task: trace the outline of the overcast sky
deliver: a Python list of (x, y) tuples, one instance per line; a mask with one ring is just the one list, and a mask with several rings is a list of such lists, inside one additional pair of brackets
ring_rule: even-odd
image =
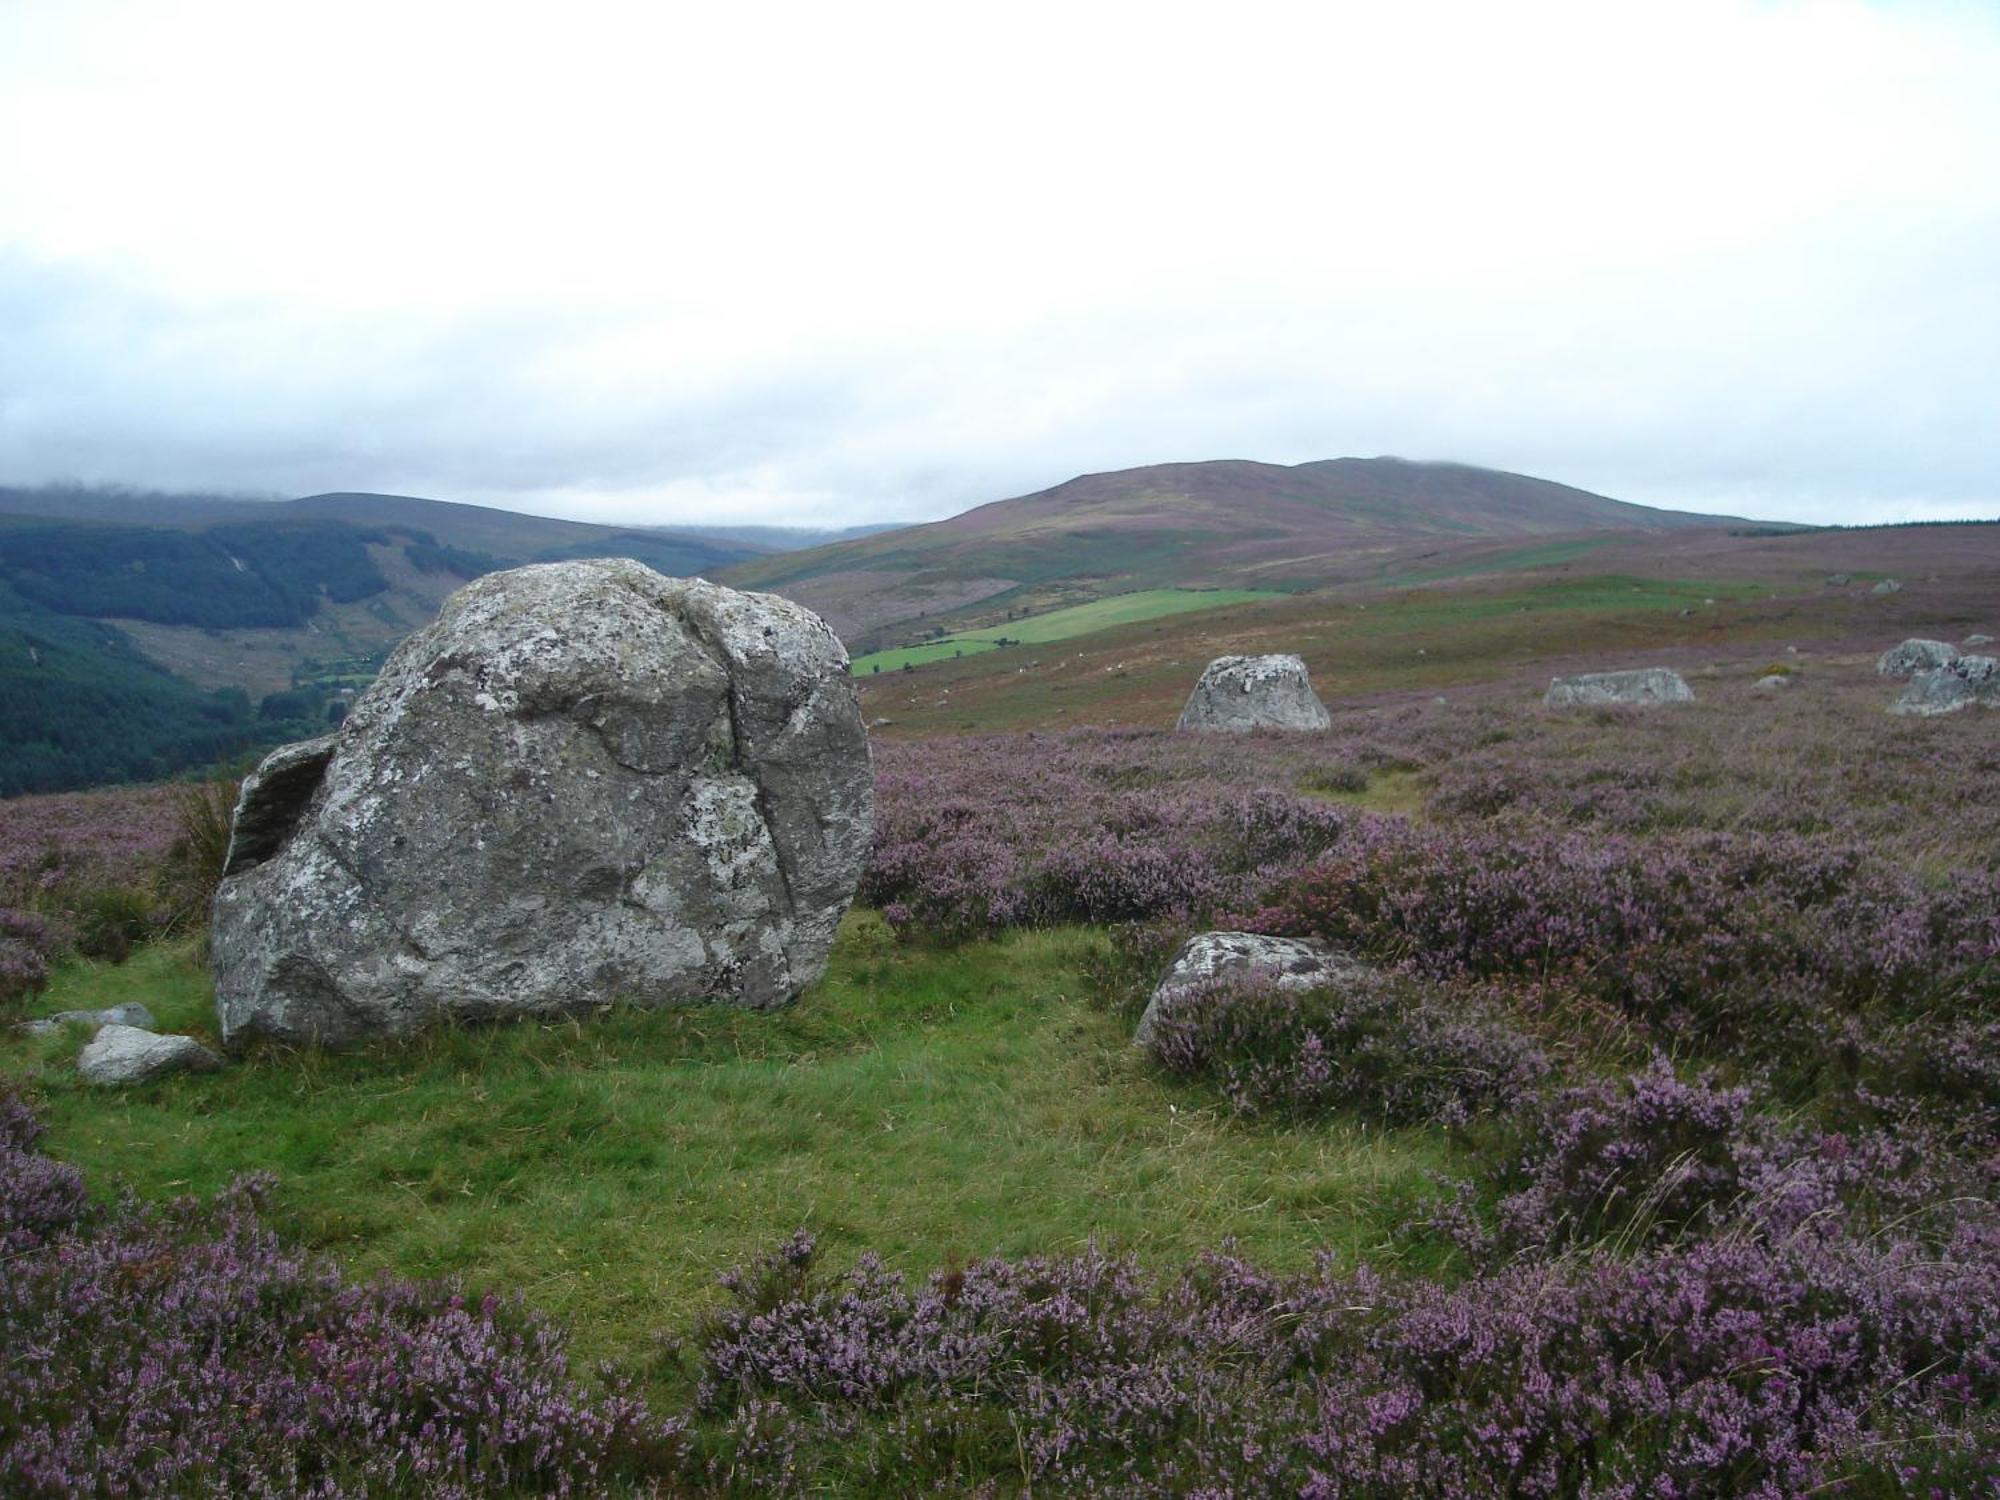
[(0, 484), (69, 480), (240, 492), (397, 491), (604, 520), (835, 524), (931, 518), (1086, 472), (1184, 458), (1445, 457), (1524, 471), (1647, 503), (1815, 521), (2000, 514), (2000, 3), (1754, 4), (1725, 0), (1315, 4), (947, 4), (244, 3), (0, 0)]

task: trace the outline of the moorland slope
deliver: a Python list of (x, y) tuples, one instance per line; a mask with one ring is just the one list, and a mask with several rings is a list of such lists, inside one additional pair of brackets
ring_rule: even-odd
[(890, 644), (915, 621), (981, 624), (1007, 610), (1034, 612), (1125, 591), (1168, 586), (1294, 589), (1357, 580), (1419, 564), (1451, 571), (1462, 555), (1491, 568), (1497, 541), (1527, 564), (1568, 538), (1742, 526), (1739, 520), (1636, 506), (1555, 482), (1463, 464), (1346, 458), (1289, 466), (1236, 460), (1169, 464), (1080, 476), (1044, 491), (980, 506), (947, 520), (738, 565), (724, 576), (732, 584), (783, 591), (818, 610), (860, 651)]

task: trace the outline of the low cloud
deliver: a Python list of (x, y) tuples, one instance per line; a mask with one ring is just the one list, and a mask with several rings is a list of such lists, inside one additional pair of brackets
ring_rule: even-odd
[[(1, 41), (0, 103), (47, 151), (0, 169), (0, 195), (22, 204), (0, 243), (0, 484), (71, 480), (228, 492), (400, 491), (606, 520), (848, 523), (928, 519), (1085, 472), (1167, 460), (1397, 454), (1515, 468), (1645, 503), (1822, 521), (2000, 514), (2000, 174), (2000, 27), (1972, 8), (1756, 6), (1716, 2), (1665, 7), (1526, 6), (1500, 27), (1486, 7), (1434, 5), (1291, 36), (1280, 11), (1252, 6), (1222, 39), (1165, 20), (1137, 30), (1084, 21), (1051, 53), (1032, 6), (983, 59), (925, 9), (862, 13), (813, 66), (781, 44), (760, 62), (728, 20), (615, 45), (610, 12), (587, 7), (560, 37), (482, 32), (490, 69), (436, 75), (442, 99), (417, 117), (323, 113), (354, 69), (409, 69), (447, 56), (460, 34), (422, 30), (387, 64), (366, 47), (373, 10), (279, 81), (239, 51), (280, 42), (268, 10), (194, 6), (192, 23), (148, 36), (132, 18), (93, 33), (89, 5), (23, 5)], [(716, 58), (646, 93), (647, 54)], [(541, 88), (524, 115), (507, 80)]]

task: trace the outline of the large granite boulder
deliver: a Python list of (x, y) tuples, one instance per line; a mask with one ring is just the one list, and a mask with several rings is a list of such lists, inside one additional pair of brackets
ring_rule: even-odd
[(1972, 706), (2000, 708), (2000, 659), (1978, 655), (1958, 656), (1947, 665), (1913, 674), (1901, 694), (1889, 707), (1889, 712), (1900, 715), (1931, 716), (1954, 712)]
[(1192, 992), (1216, 985), (1255, 979), (1279, 989), (1309, 990), (1344, 983), (1379, 983), (1379, 970), (1322, 942), (1232, 931), (1210, 931), (1192, 936), (1179, 950), (1153, 992), (1134, 1032), (1133, 1045), (1151, 1045), (1161, 1008)]
[(1921, 638), (1909, 638), (1882, 654), (1877, 663), (1877, 670), (1880, 675), (1907, 678), (1917, 673), (1945, 667), (1958, 660), (1960, 653), (1955, 647), (1943, 641)]
[(1311, 685), (1304, 662), (1295, 654), (1252, 656), (1231, 655), (1216, 659), (1205, 669), (1178, 721), (1178, 730), (1247, 731), (1257, 729), (1313, 731), (1328, 729), (1332, 720)]
[(210, 1072), (223, 1066), (223, 1060), (209, 1048), (186, 1035), (162, 1034), (126, 1025), (108, 1024), (101, 1028), (78, 1056), (78, 1075), (86, 1082), (103, 1086), (119, 1086), (142, 1083), (180, 1072)]
[(1692, 702), (1695, 696), (1682, 677), (1675, 671), (1661, 667), (1584, 674), (1573, 677), (1552, 679), (1544, 699), (1545, 706), (1650, 705)]
[(213, 951), (222, 1034), (229, 1043), (260, 1034), (339, 1045), (436, 1021), (572, 1013), (622, 1001), (650, 1007), (710, 1000), (760, 1008), (784, 1004), (822, 974), (837, 927), (852, 898), (871, 833), (872, 785), (869, 750), (840, 641), (815, 614), (789, 601), (661, 575), (631, 560), (595, 560), (531, 566), (485, 576), (449, 598), (437, 622), (404, 642), (334, 736), (275, 751), (244, 784), (214, 916)]

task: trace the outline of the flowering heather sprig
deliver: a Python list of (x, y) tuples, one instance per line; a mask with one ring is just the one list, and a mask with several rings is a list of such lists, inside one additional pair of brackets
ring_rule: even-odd
[(842, 1278), (801, 1277), (792, 1246), (788, 1297), (723, 1310), (697, 1341), (706, 1407), (736, 1435), (721, 1471), (738, 1490), (969, 1488), (1005, 1478), (1060, 1494), (1552, 1495), (1788, 1494), (1854, 1479), (1893, 1492), (1930, 1483), (1952, 1493), (1995, 1471), (1994, 1401), (2000, 1398), (2000, 1233), (1981, 1204), (1932, 1245), (1883, 1235), (1721, 1239), (1624, 1258), (1603, 1253), (1519, 1264), (1451, 1286), (1359, 1274), (1274, 1277), (1228, 1255), (1206, 1256), (1179, 1277), (1159, 1280), (1098, 1251), (1063, 1260), (986, 1261), (937, 1273), (915, 1290), (868, 1262)]
[(1236, 1109), (1245, 1114), (1273, 1112), (1305, 1117), (1346, 1108), (1390, 1123), (1465, 1122), (1477, 1114), (1518, 1106), (1549, 1070), (1541, 1048), (1496, 1017), (1444, 1000), (1422, 988), (1384, 977), (1302, 992), (1249, 981), (1189, 989), (1168, 999), (1156, 1013), (1151, 1041), (1153, 1055), (1173, 1073), (1215, 1079)]
[(36, 992), (44, 986), (47, 976), (47, 958), (55, 944), (48, 923), (35, 914), (0, 905), (0, 1008)]

